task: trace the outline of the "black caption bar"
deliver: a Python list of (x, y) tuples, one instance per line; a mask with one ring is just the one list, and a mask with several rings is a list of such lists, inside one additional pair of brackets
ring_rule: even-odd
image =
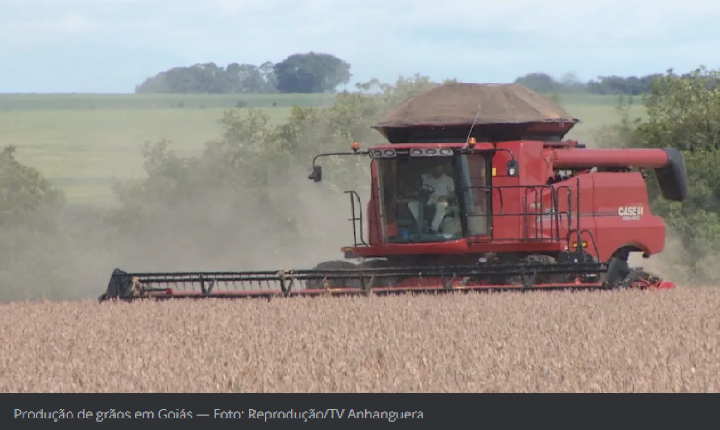
[(461, 427), (510, 428), (568, 423), (572, 426), (607, 423), (615, 426), (620, 416), (622, 424), (648, 427), (654, 422), (666, 426), (676, 424), (685, 428), (712, 422), (711, 398), (669, 396), (652, 398), (638, 394), (634, 398), (593, 395), (550, 395), (446, 394), (0, 394), (0, 429), (70, 426), (74, 428), (100, 428), (110, 423), (132, 425), (133, 429), (154, 428), (163, 423), (177, 425), (202, 423), (217, 428), (266, 428), (270, 425), (303, 428), (333, 427), (357, 424), (398, 428), (425, 428), (429, 426), (448, 425)]

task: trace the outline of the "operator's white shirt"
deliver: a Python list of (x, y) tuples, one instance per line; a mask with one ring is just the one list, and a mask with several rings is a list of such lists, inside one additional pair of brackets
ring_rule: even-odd
[(423, 184), (433, 187), (434, 191), (429, 197), (428, 204), (436, 204), (438, 197), (447, 195), (454, 191), (454, 183), (453, 179), (449, 176), (444, 174), (438, 178), (433, 177), (431, 174), (423, 174), (422, 176)]

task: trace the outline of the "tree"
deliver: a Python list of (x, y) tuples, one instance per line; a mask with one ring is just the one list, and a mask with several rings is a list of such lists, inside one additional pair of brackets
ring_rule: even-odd
[(21, 227), (28, 227), (37, 231), (46, 231), (55, 227), (56, 215), (65, 207), (65, 198), (62, 192), (54, 188), (48, 180), (36, 169), (23, 165), (15, 159), (16, 148), (12, 146), (7, 146), (0, 153), (0, 227), (16, 228)]
[(652, 74), (639, 77), (635, 76), (624, 77), (615, 75), (609, 76), (601, 76), (583, 83), (574, 73), (566, 73), (559, 80), (545, 73), (539, 72), (532, 72), (517, 78), (515, 82), (523, 85), (535, 91), (546, 94), (555, 93), (586, 93), (606, 95), (640, 95), (648, 92), (650, 85), (659, 74)]
[(514, 81), (534, 91), (541, 93), (547, 93), (556, 92), (559, 86), (558, 82), (551, 76), (545, 73), (540, 73), (537, 72), (533, 73), (529, 73), (518, 78)]
[(639, 95), (649, 92), (651, 82), (660, 75), (652, 74), (640, 77), (633, 76), (625, 77), (615, 75), (611, 76), (601, 76), (594, 80), (590, 80), (587, 84), (587, 91), (594, 94), (613, 95), (617, 95), (621, 94), (628, 95)]
[[(252, 94), (271, 93), (276, 91), (272, 74), (272, 63), (268, 62), (259, 67), (251, 64), (243, 64), (233, 63), (227, 66), (226, 73), (231, 84), (228, 93), (248, 93)], [(271, 70), (268, 74), (268, 66)]]
[(624, 121), (619, 128), (626, 134), (629, 146), (648, 148), (676, 148), (684, 153), (690, 189), (688, 201), (681, 203), (663, 201), (654, 178), (649, 181), (653, 212), (663, 217), (672, 232), (680, 236), (685, 251), (680, 260), (681, 265), (687, 267), (684, 281), (692, 283), (720, 283), (720, 273), (716, 269), (716, 256), (720, 251), (720, 171), (717, 167), (720, 163), (720, 88), (716, 87), (720, 79), (720, 71), (709, 71), (703, 66), (690, 73), (679, 77), (671, 69), (653, 79), (648, 92), (642, 98), (648, 116), (647, 120)]
[(586, 83), (582, 82), (575, 73), (569, 72), (562, 76), (559, 82), (560, 90), (564, 92), (571, 93), (581, 93), (586, 91), (587, 87)]
[(249, 93), (269, 93), (276, 92), (274, 76), (272, 74), (272, 63), (266, 62), (260, 67), (250, 64), (232, 63), (223, 68), (213, 63), (198, 64), (188, 67), (176, 67), (160, 73), (153, 77), (147, 79), (141, 84), (136, 87), (136, 93), (159, 93), (182, 94), (201, 93), (212, 94)]
[[(16, 150), (15, 146), (7, 146), (0, 153), (0, 256), (0, 301), (47, 298), (56, 299), (74, 297), (79, 292), (77, 285), (85, 274), (68, 269), (74, 256), (72, 244), (83, 241), (85, 232), (78, 231), (67, 234), (60, 216), (66, 207), (65, 194), (56, 188), (37, 170), (20, 162), (15, 158)], [(77, 263), (86, 267), (87, 261)]]
[(348, 83), (351, 77), (350, 64), (330, 54), (309, 52), (305, 54), (293, 54), (274, 66), (274, 73), (277, 80), (277, 89), (283, 93), (321, 93), (335, 90), (338, 85)]

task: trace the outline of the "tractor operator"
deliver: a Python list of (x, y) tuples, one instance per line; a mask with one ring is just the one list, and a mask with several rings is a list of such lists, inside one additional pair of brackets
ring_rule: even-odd
[[(441, 163), (436, 163), (431, 166), (430, 172), (422, 175), (422, 184), (431, 187), (432, 192), (429, 195), (426, 205), (434, 207), (435, 211), (431, 225), (432, 233), (437, 233), (444, 218), (449, 204), (455, 200), (454, 197), (455, 186), (453, 178), (445, 174), (444, 167)], [(408, 202), (408, 207), (414, 218), (418, 223), (422, 224), (423, 220), (418, 220), (419, 212), (419, 206), (422, 202), (416, 201)]]

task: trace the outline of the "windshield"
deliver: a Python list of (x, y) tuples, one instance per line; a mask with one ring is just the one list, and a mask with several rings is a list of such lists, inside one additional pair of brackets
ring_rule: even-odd
[[(485, 166), (485, 156), (478, 154), (468, 155), (458, 155), (447, 157), (404, 157), (376, 160), (378, 166), (380, 195), (380, 215), (384, 240), (390, 243), (411, 243), (456, 240), (464, 237), (464, 230), (469, 228), (472, 235), (484, 234), (485, 229), (478, 225), (477, 212), (479, 207), (484, 207), (483, 197), (485, 192), (474, 187), (486, 187)], [(469, 214), (470, 223), (462, 218)]]

